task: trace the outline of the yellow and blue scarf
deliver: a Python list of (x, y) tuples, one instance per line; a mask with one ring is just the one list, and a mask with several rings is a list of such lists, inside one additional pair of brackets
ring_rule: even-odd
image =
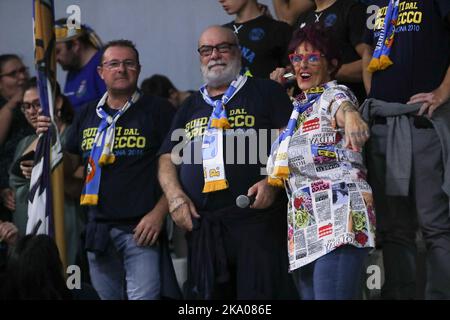
[(304, 92), (293, 101), (293, 110), (286, 128), (283, 131), (272, 145), (271, 150), (267, 164), (268, 182), (271, 185), (281, 187), (284, 185), (284, 181), (288, 178), (289, 174), (288, 157), (288, 149), (291, 138), (297, 127), (299, 116), (306, 111), (317, 101), (328, 86), (324, 85), (325, 86), (315, 87)]
[(115, 133), (115, 127), (117, 120), (140, 98), (140, 94), (137, 90), (120, 110), (119, 110), (112, 116), (107, 113), (103, 108), (104, 105), (108, 96), (106, 92), (97, 105), (96, 110), (97, 115), (101, 118), (93, 144), (88, 161), (85, 182), (82, 192), (80, 202), (81, 205), (89, 205), (93, 206), (98, 204), (98, 196), (102, 167), (111, 164), (115, 162), (115, 156), (113, 152)]
[(213, 108), (213, 110), (209, 120), (208, 127), (205, 131), (203, 138), (202, 149), (202, 158), (205, 182), (203, 190), (203, 193), (218, 191), (228, 188), (228, 182), (225, 175), (225, 168), (223, 156), (223, 130), (231, 128), (228, 121), (225, 106), (244, 85), (247, 80), (247, 75), (240, 75), (237, 79), (232, 82), (220, 100), (212, 100), (208, 93), (205, 85), (200, 88), (200, 92), (205, 102)]
[(373, 56), (367, 68), (368, 71), (373, 73), (380, 70), (384, 70), (394, 63), (392, 61), (389, 57), (390, 53), (394, 40), (395, 32), (399, 11), (399, 0), (390, 0), (389, 3), (386, 14), (383, 27), (380, 33), (375, 50), (374, 51)]

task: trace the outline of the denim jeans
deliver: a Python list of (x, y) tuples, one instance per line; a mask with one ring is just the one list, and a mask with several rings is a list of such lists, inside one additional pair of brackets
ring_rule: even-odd
[(102, 300), (148, 300), (159, 299), (160, 295), (160, 269), (159, 246), (144, 247), (138, 246), (133, 238), (133, 234), (116, 228), (111, 228), (109, 232), (110, 239), (106, 253), (100, 254), (92, 252), (88, 252), (88, 257), (90, 274), (93, 285)]
[(360, 295), (362, 287), (361, 277), (370, 248), (358, 248), (351, 245), (345, 245), (334, 250), (311, 263), (300, 268), (298, 272), (300, 299), (307, 300), (346, 300), (357, 299)]

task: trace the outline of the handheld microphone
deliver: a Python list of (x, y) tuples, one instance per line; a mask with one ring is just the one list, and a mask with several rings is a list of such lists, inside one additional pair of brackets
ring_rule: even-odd
[(239, 195), (236, 199), (236, 204), (239, 208), (243, 208), (243, 209), (248, 207), (254, 203), (256, 197), (253, 195), (249, 197), (250, 196), (244, 195)]

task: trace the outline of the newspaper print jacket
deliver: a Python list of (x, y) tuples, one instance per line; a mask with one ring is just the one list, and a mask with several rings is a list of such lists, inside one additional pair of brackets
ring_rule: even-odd
[(311, 262), (342, 245), (349, 244), (362, 248), (375, 246), (375, 215), (371, 188), (366, 180), (366, 170), (361, 152), (357, 152), (344, 148), (345, 135), (343, 131), (335, 128), (335, 114), (343, 102), (348, 101), (357, 106), (358, 101), (349, 89), (332, 81), (327, 84), (329, 87), (313, 105), (299, 116), (298, 127), (293, 135), (289, 145), (288, 152), (290, 174), (286, 184), (289, 201), (288, 208), (288, 244), (290, 272)]

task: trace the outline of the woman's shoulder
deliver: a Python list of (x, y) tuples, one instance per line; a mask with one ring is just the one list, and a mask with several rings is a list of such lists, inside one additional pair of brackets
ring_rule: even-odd
[(357, 105), (358, 101), (355, 95), (350, 88), (344, 85), (340, 84), (339, 85), (336, 81), (332, 81), (334, 82), (328, 83), (326, 88), (323, 94), (323, 97), (327, 100), (331, 102), (336, 101), (340, 101), (347, 100)]
[(352, 91), (346, 85), (340, 84), (335, 80), (334, 80), (325, 84), (325, 91), (323, 92), (343, 92)]

